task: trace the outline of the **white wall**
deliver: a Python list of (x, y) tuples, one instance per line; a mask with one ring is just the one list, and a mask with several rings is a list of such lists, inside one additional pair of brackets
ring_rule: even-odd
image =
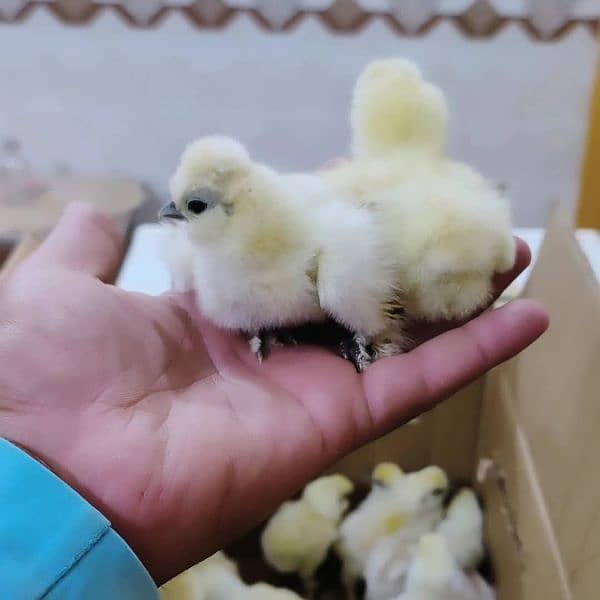
[(312, 168), (348, 150), (347, 108), (352, 84), (363, 64), (376, 56), (405, 55), (418, 60), (426, 74), (446, 89), (453, 112), (450, 145), (453, 155), (471, 162), (496, 181), (507, 184), (519, 226), (540, 225), (554, 201), (575, 202), (586, 121), (586, 107), (594, 72), (595, 42), (589, 31), (577, 30), (557, 44), (533, 43), (520, 29), (511, 26), (489, 41), (475, 41), (464, 38), (450, 25), (441, 25), (424, 38), (404, 39), (377, 22), (355, 36), (333, 35), (311, 19), (289, 34), (267, 34), (243, 16), (223, 31), (198, 31), (176, 14), (155, 29), (139, 30), (127, 27), (117, 16), (106, 12), (89, 27), (65, 27), (41, 9), (20, 25), (0, 25), (0, 137), (11, 134), (21, 138), (32, 164), (46, 172), (57, 159), (84, 173), (112, 173), (142, 179), (164, 200), (167, 180), (183, 144), (198, 135), (217, 132), (238, 136), (257, 157), (284, 169)]

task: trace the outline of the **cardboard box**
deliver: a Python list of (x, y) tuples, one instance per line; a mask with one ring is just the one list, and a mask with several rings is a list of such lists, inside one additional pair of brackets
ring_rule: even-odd
[[(522, 295), (542, 301), (551, 315), (549, 332), (522, 354), (486, 375), (425, 415), (340, 460), (329, 472), (344, 472), (360, 484), (368, 482), (371, 469), (381, 460), (393, 460), (409, 471), (434, 463), (446, 469), (453, 480), (468, 481), (478, 489), (486, 508), (485, 535), (499, 600), (593, 600), (600, 597), (600, 470), (596, 464), (600, 457), (600, 286), (565, 216), (558, 213), (549, 225), (536, 262)], [(259, 565), (256, 532), (229, 550), (240, 563), (242, 574), (249, 579), (268, 578), (274, 583), (283, 584)]]

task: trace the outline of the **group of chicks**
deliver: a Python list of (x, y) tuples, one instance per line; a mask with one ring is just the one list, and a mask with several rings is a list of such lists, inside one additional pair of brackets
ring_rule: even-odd
[(277, 588), (264, 583), (249, 584), (244, 583), (239, 574), (238, 568), (234, 561), (227, 557), (224, 552), (220, 551), (163, 585), (161, 589), (161, 600), (301, 600), (301, 597), (292, 591), (282, 588)]
[(290, 335), (280, 336), (282, 330), (329, 320), (345, 330), (338, 351), (361, 371), (378, 358), (409, 350), (416, 343), (411, 330), (415, 323), (464, 319), (491, 301), (493, 274), (510, 270), (516, 257), (508, 205), (493, 185), (468, 166), (450, 159), (444, 152), (448, 111), (443, 93), (424, 79), (415, 64), (398, 58), (371, 62), (360, 76), (354, 89), (351, 118), (353, 141), (352, 157), (331, 168), (309, 173), (281, 173), (252, 159), (240, 142), (219, 135), (200, 138), (187, 147), (170, 182), (172, 202), (160, 211), (161, 220), (175, 225), (164, 252), (175, 289), (196, 289), (200, 311), (219, 327), (247, 334), (256, 357), (263, 359), (271, 344), (289, 342)]
[[(349, 498), (355, 486), (348, 478), (338, 474), (321, 477), (307, 485), (299, 499), (285, 502), (267, 523), (260, 537), (265, 561), (279, 573), (295, 573), (303, 579), (305, 597), (314, 598), (317, 587), (316, 574), (333, 549), (341, 561), (341, 578), (347, 599), (356, 600), (359, 580), (365, 581), (365, 600), (494, 600), (495, 592), (476, 570), (484, 557), (482, 511), (475, 493), (469, 488), (462, 488), (447, 501), (450, 487), (447, 475), (440, 467), (432, 466), (406, 474), (395, 463), (381, 463), (373, 469), (371, 489), (362, 502), (351, 512)], [(261, 583), (252, 585), (243, 583), (233, 562), (220, 552), (191, 569), (168, 585), (165, 591), (166, 600), (290, 600), (301, 598), (295, 592)], [(187, 595), (176, 594), (186, 589)]]

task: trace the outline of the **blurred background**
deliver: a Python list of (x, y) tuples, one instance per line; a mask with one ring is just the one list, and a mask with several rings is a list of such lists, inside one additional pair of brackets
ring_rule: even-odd
[[(416, 60), (428, 77), (440, 85), (447, 94), (452, 111), (449, 150), (454, 157), (471, 163), (507, 190), (518, 227), (542, 227), (554, 203), (563, 202), (574, 212), (580, 192), (597, 58), (596, 30), (600, 11), (600, 0), (57, 0), (51, 1), (0, 0), (0, 138), (2, 149), (0, 189), (5, 189), (5, 224), (11, 222), (9, 234), (16, 234), (27, 225), (33, 209), (23, 209), (23, 202), (50, 189), (55, 179), (77, 178), (78, 186), (61, 190), (60, 201), (71, 194), (89, 195), (97, 203), (121, 203), (137, 210), (142, 198), (150, 198), (135, 219), (153, 219), (156, 206), (166, 200), (168, 179), (184, 144), (198, 135), (222, 132), (239, 138), (256, 157), (281, 169), (311, 169), (348, 152), (349, 136), (348, 108), (353, 82), (364, 64), (375, 57), (406, 56)], [(28, 173), (26, 192), (15, 193), (15, 176)], [(131, 187), (112, 188), (117, 179), (143, 186), (142, 193)]]

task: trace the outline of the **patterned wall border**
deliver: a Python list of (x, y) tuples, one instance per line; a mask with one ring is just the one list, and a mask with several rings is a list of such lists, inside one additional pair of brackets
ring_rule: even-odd
[(17, 0), (0, 0), (0, 23), (22, 23), (37, 10), (49, 10), (59, 20), (70, 25), (85, 25), (90, 23), (103, 12), (110, 11), (117, 14), (130, 26), (141, 28), (157, 28), (170, 13), (180, 13), (192, 24), (201, 29), (216, 29), (225, 27), (239, 15), (246, 15), (252, 18), (258, 26), (268, 31), (290, 31), (306, 18), (316, 18), (331, 31), (338, 33), (355, 33), (374, 20), (381, 20), (399, 34), (406, 36), (422, 36), (443, 22), (449, 22), (467, 37), (481, 38), (495, 35), (508, 25), (514, 24), (522, 28), (531, 38), (541, 41), (552, 41), (559, 40), (576, 28), (583, 28), (596, 36), (600, 31), (600, 16), (573, 17), (564, 19), (553, 28), (542, 27), (530, 17), (501, 14), (489, 0), (476, 0), (464, 11), (454, 14), (434, 14), (411, 28), (389, 11), (364, 10), (355, 0), (334, 0), (326, 9), (300, 9), (279, 21), (267, 18), (258, 8), (229, 6), (222, 0), (198, 0), (188, 5), (162, 5), (151, 0), (145, 9), (135, 8), (129, 2), (96, 2), (92, 0), (32, 0), (21, 3)]

